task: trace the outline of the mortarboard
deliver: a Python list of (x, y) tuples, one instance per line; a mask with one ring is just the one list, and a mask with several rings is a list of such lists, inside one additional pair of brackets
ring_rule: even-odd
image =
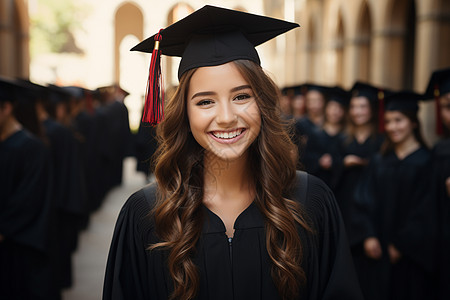
[(407, 111), (418, 112), (419, 108), (418, 101), (422, 100), (425, 98), (423, 94), (420, 94), (407, 90), (396, 92), (386, 96), (385, 101), (385, 111)]
[(347, 107), (350, 99), (350, 95), (351, 95), (349, 92), (338, 86), (334, 86), (336, 87), (329, 88), (328, 91), (328, 97), (329, 101), (334, 101), (339, 103), (345, 107)]
[(62, 87), (56, 85), (50, 84), (47, 86), (48, 90), (48, 99), (51, 103), (55, 104), (62, 103), (66, 103), (70, 100), (71, 96), (71, 94), (66, 90)]
[(33, 94), (34, 98), (37, 99), (43, 100), (48, 98), (49, 92), (47, 87), (38, 84), (31, 81), (27, 79), (21, 78), (17, 78), (17, 82), (18, 84), (21, 88), (19, 89), (24, 89), (29, 91), (29, 93)]
[(11, 79), (3, 77), (0, 77), (0, 102), (15, 102), (15, 101), (17, 97), (17, 91), (16, 93), (17, 88), (17, 84)]
[(66, 91), (74, 100), (80, 100), (84, 98), (85, 96), (85, 92), (83, 88), (82, 87), (72, 86), (65, 86), (61, 88)]
[(436, 115), (436, 133), (440, 136), (443, 132), (443, 127), (441, 119), (440, 109), (439, 104), (439, 100), (440, 96), (445, 94), (450, 93), (450, 68), (445, 69), (441, 69), (434, 72), (432, 74), (429, 81), (428, 86), (425, 93), (427, 99), (435, 99)]
[(305, 94), (310, 91), (317, 91), (319, 92), (326, 97), (328, 96), (328, 93), (329, 87), (324, 86), (316, 84), (306, 83), (302, 85), (303, 90), (305, 93)]
[(159, 63), (161, 54), (181, 57), (178, 73), (178, 79), (188, 70), (200, 67), (221, 65), (238, 59), (250, 60), (260, 65), (260, 60), (255, 47), (279, 35), (299, 26), (298, 24), (258, 15), (211, 6), (207, 5), (159, 32), (135, 46), (130, 50), (152, 53), (146, 99), (144, 110), (143, 121), (153, 124), (159, 123), (163, 117), (163, 96), (160, 90), (160, 84), (161, 76)]
[(438, 91), (439, 95), (443, 95), (447, 93), (450, 93), (450, 68), (446, 68), (448, 69), (444, 69), (438, 70), (432, 73), (426, 92), (426, 95), (431, 98), (434, 97)]
[(364, 97), (368, 98), (370, 102), (379, 103), (379, 99), (384, 99), (384, 89), (376, 87), (370, 84), (357, 81), (353, 86), (351, 90), (352, 97)]

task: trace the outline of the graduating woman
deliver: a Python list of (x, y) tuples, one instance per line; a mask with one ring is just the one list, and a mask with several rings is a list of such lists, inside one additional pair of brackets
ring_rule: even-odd
[(417, 102), (424, 96), (409, 92), (398, 92), (386, 98), (385, 129), (387, 138), (379, 154), (374, 157), (357, 192), (357, 210), (361, 217), (359, 227), (364, 234), (364, 251), (367, 257), (372, 260), (372, 264), (365, 271), (365, 279), (373, 277), (372, 285), (369, 290), (363, 290), (366, 286), (362, 284), (363, 291), (367, 299), (430, 299), (430, 276), (434, 246), (434, 216), (429, 195), (430, 153), (425, 144), (420, 131), (420, 123), (417, 116), (418, 106)]
[(339, 180), (336, 187), (336, 198), (343, 217), (353, 254), (358, 256), (361, 251), (361, 245), (356, 245), (355, 242), (359, 234), (357, 227), (352, 226), (353, 208), (355, 201), (354, 195), (357, 184), (364, 170), (369, 163), (371, 159), (379, 150), (383, 141), (383, 137), (378, 131), (378, 102), (383, 93), (377, 88), (368, 84), (356, 82), (351, 90), (352, 95), (349, 103), (348, 114), (348, 124), (345, 133), (345, 138), (341, 140), (340, 151), (342, 170)]
[(329, 99), (325, 107), (325, 119), (323, 127), (315, 137), (317, 145), (315, 154), (317, 158), (314, 164), (314, 169), (308, 171), (320, 178), (334, 191), (342, 169), (342, 160), (340, 156), (340, 145), (344, 138), (344, 134), (346, 118), (346, 111), (351, 94), (339, 87), (328, 88), (328, 95)]
[(305, 173), (295, 173), (295, 148), (285, 131), (281, 119), (278, 88), (262, 70), (255, 46), (299, 25), (284, 21), (210, 6), (206, 6), (135, 47), (134, 50), (149, 51), (154, 48), (154, 39), (159, 41), (159, 50), (153, 51), (153, 56), (162, 53), (182, 56), (179, 71), (180, 84), (174, 96), (166, 103), (165, 120), (158, 125), (159, 147), (157, 151), (155, 172), (156, 184), (148, 186), (131, 196), (120, 213), (113, 237), (106, 270), (103, 299), (362, 299), (355, 276), (343, 226), (333, 195), (322, 181)]
[(450, 276), (450, 258), (448, 254), (450, 251), (450, 68), (435, 71), (431, 76), (427, 90), (428, 98), (436, 99), (437, 109), (437, 126), (438, 132), (442, 137), (433, 149), (432, 186), (432, 198), (436, 201), (438, 216), (437, 218), (438, 224), (437, 268), (437, 299), (442, 300), (450, 298), (450, 286), (448, 283)]
[(299, 168), (304, 169), (313, 175), (318, 169), (318, 154), (320, 151), (320, 144), (319, 135), (325, 120), (325, 108), (328, 98), (328, 87), (311, 84), (304, 84), (301, 88), (303, 93), (305, 94), (305, 104), (306, 114), (301, 118), (296, 119), (295, 124), (295, 141), (298, 147), (299, 159)]

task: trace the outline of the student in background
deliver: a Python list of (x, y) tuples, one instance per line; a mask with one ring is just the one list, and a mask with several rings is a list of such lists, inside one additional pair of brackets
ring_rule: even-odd
[(311, 172), (326, 182), (333, 191), (335, 189), (342, 169), (342, 159), (340, 155), (340, 146), (344, 138), (344, 135), (346, 123), (346, 113), (350, 97), (350, 93), (339, 87), (334, 87), (327, 90), (329, 99), (325, 107), (325, 121), (322, 129), (319, 133), (318, 139), (320, 144), (318, 148), (316, 173)]
[(431, 181), (432, 187), (431, 195), (436, 202), (436, 209), (438, 213), (437, 219), (438, 223), (436, 266), (437, 270), (435, 280), (438, 300), (450, 299), (450, 287), (449, 283), (450, 273), (450, 236), (450, 68), (434, 71), (428, 84), (427, 93), (427, 98), (436, 100), (436, 117), (437, 133), (440, 134), (440, 139), (433, 148), (433, 158), (432, 177)]
[[(60, 296), (54, 265), (54, 237), (52, 233), (55, 226), (54, 219), (54, 205), (52, 195), (52, 179), (48, 149), (42, 141), (27, 130), (17, 119), (17, 115), (24, 117), (28, 115), (27, 120), (38, 120), (34, 106), (34, 96), (16, 83), (7, 79), (0, 79), (0, 86), (0, 298), (16, 300), (23, 299), (40, 299), (59, 300)], [(19, 107), (23, 107), (25, 101), (29, 105), (19, 111)]]
[(431, 157), (421, 133), (421, 128), (417, 113), (419, 108), (418, 103), (424, 96), (408, 91), (393, 93), (385, 99), (384, 125), (386, 138), (380, 153), (373, 158), (358, 187), (356, 195), (356, 225), (360, 230), (367, 262), (366, 266), (360, 273), (361, 285), (366, 299), (432, 299), (431, 278), (434, 254), (435, 212), (429, 194), (430, 165)]
[(378, 88), (365, 83), (356, 82), (351, 90), (352, 95), (349, 103), (348, 114), (348, 123), (346, 127), (345, 136), (340, 145), (340, 156), (342, 159), (342, 172), (336, 187), (336, 198), (341, 210), (351, 245), (357, 247), (353, 249), (354, 255), (358, 255), (362, 250), (361, 245), (355, 245), (354, 240), (358, 233), (358, 228), (351, 227), (351, 222), (353, 207), (355, 201), (354, 192), (362, 173), (374, 155), (379, 151), (384, 138), (378, 131), (378, 103), (383, 94)]

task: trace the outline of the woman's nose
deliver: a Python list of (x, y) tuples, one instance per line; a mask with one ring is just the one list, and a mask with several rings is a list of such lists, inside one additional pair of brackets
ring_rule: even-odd
[(216, 123), (226, 125), (234, 122), (237, 120), (237, 116), (232, 106), (232, 104), (227, 101), (226, 102), (222, 102), (218, 107), (217, 112), (216, 119)]

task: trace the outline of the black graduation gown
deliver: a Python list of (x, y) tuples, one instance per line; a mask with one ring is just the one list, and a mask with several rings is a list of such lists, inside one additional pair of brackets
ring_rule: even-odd
[[(363, 239), (369, 237), (375, 237), (379, 239), (383, 253), (383, 258), (379, 261), (372, 261), (372, 265), (366, 264), (367, 268), (360, 272), (365, 274), (361, 281), (361, 286), (368, 299), (430, 299), (432, 294), (430, 276), (433, 267), (435, 223), (432, 201), (429, 196), (430, 152), (424, 148), (420, 148), (400, 161), (393, 151), (385, 155), (378, 155), (374, 157), (356, 192), (356, 215), (354, 219)], [(395, 264), (390, 264), (387, 247), (391, 243), (402, 253), (402, 258)]]
[(49, 142), (53, 168), (54, 180), (54, 195), (58, 209), (57, 210), (57, 235), (59, 252), (58, 266), (60, 269), (60, 281), (62, 287), (70, 287), (72, 282), (71, 254), (77, 248), (78, 235), (81, 224), (87, 214), (87, 204), (84, 174), (78, 146), (72, 132), (54, 120), (46, 119), (43, 123)]
[[(342, 170), (342, 159), (340, 151), (340, 146), (344, 138), (344, 134), (340, 133), (333, 136), (329, 135), (324, 129), (318, 131), (310, 141), (315, 144), (313, 147), (308, 147), (308, 151), (314, 152), (308, 155), (314, 158), (310, 160), (308, 166), (307, 171), (323, 180), (334, 192)], [(325, 154), (329, 154), (332, 159), (332, 166), (328, 169), (322, 168), (319, 163), (320, 158)]]
[[(355, 200), (355, 189), (366, 167), (367, 166), (355, 166), (351, 167), (342, 167), (340, 175), (335, 190), (336, 199), (341, 211), (346, 228), (351, 248), (352, 247), (359, 247), (356, 241), (361, 239), (357, 235), (358, 228), (352, 226), (351, 227)], [(350, 142), (347, 141), (347, 137), (341, 138), (340, 153), (341, 160), (343, 159), (348, 155), (355, 155), (366, 160), (370, 161), (373, 156), (378, 153), (384, 138), (380, 135), (368, 138), (363, 143), (359, 143), (354, 137)]]
[[(204, 225), (201, 237), (196, 247), (198, 254), (193, 257), (200, 273), (200, 286), (198, 299), (280, 299), (270, 274), (271, 264), (267, 253), (265, 241), (264, 219), (256, 204), (252, 203), (237, 219), (234, 226), (235, 231), (231, 247), (225, 232), (225, 227), (220, 218), (203, 206)], [(171, 291), (172, 283), (166, 264), (166, 253), (162, 251), (149, 251), (145, 248), (157, 241), (154, 230), (154, 223), (148, 214), (153, 204), (156, 188), (152, 184), (149, 193), (153, 199), (147, 200), (143, 189), (130, 197), (121, 210), (115, 229), (107, 263), (103, 296), (103, 300), (136, 299), (167, 299)], [(307, 285), (302, 291), (301, 299), (363, 299), (355, 276), (344, 228), (333, 194), (325, 184), (315, 177), (309, 175), (306, 199), (299, 199), (311, 221), (315, 234), (308, 233), (299, 228), (304, 251), (303, 264), (307, 279)]]
[(433, 151), (432, 186), (432, 198), (436, 203), (437, 218), (438, 224), (438, 232), (437, 239), (438, 243), (437, 248), (437, 277), (436, 281), (437, 285), (438, 300), (450, 299), (450, 242), (450, 199), (445, 186), (446, 179), (450, 177), (450, 139), (446, 139), (441, 141), (435, 145)]
[(97, 209), (100, 205), (105, 193), (104, 172), (101, 156), (101, 143), (104, 133), (101, 129), (102, 109), (97, 109), (92, 114), (85, 111), (80, 112), (74, 119), (73, 123), (73, 127), (79, 136), (79, 143), (82, 163), (85, 176), (87, 195), (87, 207), (89, 213)]
[(108, 170), (109, 181), (109, 186), (112, 187), (122, 184), (123, 159), (132, 152), (131, 133), (129, 123), (128, 111), (124, 103), (117, 101), (113, 101), (113, 102), (106, 104), (104, 108), (106, 116), (106, 124), (103, 124), (106, 128), (107, 149), (106, 150), (109, 156), (110, 162), (106, 167)]
[(55, 276), (52, 258), (54, 242), (50, 229), (54, 224), (54, 204), (52, 200), (52, 181), (49, 156), (48, 150), (41, 141), (25, 130), (19, 130), (4, 141), (0, 143), (0, 232), (6, 239), (0, 243), (0, 299), (59, 299), (60, 295)]
[(317, 171), (318, 165), (319, 156), (322, 148), (320, 137), (319, 138), (321, 129), (307, 117), (299, 118), (295, 123), (295, 138), (296, 144), (298, 148), (299, 158), (299, 167), (312, 174), (313, 174)]

